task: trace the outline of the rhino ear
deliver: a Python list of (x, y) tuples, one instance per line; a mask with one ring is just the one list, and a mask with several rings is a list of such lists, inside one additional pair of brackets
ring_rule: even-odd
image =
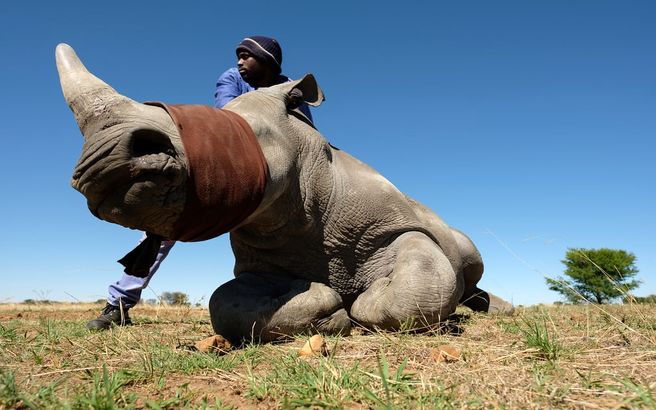
[(318, 85), (315, 78), (312, 74), (307, 74), (301, 79), (296, 81), (290, 82), (290, 87), (287, 92), (287, 106), (291, 109), (298, 107), (303, 102), (304, 102), (312, 106), (319, 106), (325, 99), (324, 95), (321, 89)]

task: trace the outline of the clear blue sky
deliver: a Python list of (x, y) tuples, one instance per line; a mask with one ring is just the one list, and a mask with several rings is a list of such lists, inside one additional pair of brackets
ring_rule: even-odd
[[(326, 103), (313, 111), (318, 128), (335, 145), (372, 165), (403, 191), (431, 207), (451, 225), (471, 235), (487, 264), (482, 286), (519, 305), (555, 301), (559, 296), (546, 288), (544, 277), (562, 275), (562, 259), (567, 247), (616, 247), (634, 252), (643, 284), (636, 295), (656, 294), (656, 164), (656, 4), (652, 1), (527, 1), (323, 2), (261, 1), (239, 2), (196, 1), (26, 2), (0, 3), (0, 135), (2, 139), (0, 222), (0, 302), (46, 297), (57, 300), (94, 300), (105, 296), (108, 283), (119, 278), (121, 268), (115, 261), (133, 247), (141, 234), (96, 219), (87, 211), (85, 199), (68, 185), (83, 140), (61, 93), (54, 62), (54, 46), (63, 41), (73, 46), (89, 69), (120, 92), (139, 101), (156, 100), (174, 103), (211, 104), (215, 78), (235, 63), (234, 46), (248, 34), (278, 37), (284, 52), (283, 71), (294, 78), (312, 71), (327, 95)], [(215, 288), (232, 277), (233, 259), (226, 236), (203, 243), (178, 244), (151, 283), (146, 298), (163, 291), (184, 291), (194, 300), (205, 304)]]

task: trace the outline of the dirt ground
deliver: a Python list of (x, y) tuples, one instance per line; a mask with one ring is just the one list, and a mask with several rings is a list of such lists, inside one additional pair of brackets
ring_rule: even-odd
[(273, 408), (605, 408), (656, 408), (656, 305), (593, 306), (538, 306), (518, 309), (513, 316), (489, 316), (460, 310), (444, 327), (420, 334), (411, 331), (391, 333), (357, 330), (349, 337), (325, 337), (330, 354), (305, 357), (297, 354), (309, 336), (297, 336), (283, 343), (246, 346), (223, 353), (194, 351), (194, 343), (213, 334), (206, 308), (139, 305), (130, 311), (134, 325), (95, 333), (85, 330), (84, 323), (98, 314), (102, 304), (70, 304), (38, 305), (8, 304), (0, 306), (0, 408)]

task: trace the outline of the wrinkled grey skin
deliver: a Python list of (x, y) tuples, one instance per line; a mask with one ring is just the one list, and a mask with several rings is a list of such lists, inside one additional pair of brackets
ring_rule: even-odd
[[(301, 332), (318, 331), (330, 334), (347, 334), (354, 323), (370, 328), (395, 329), (411, 321), (418, 325), (432, 325), (448, 317), (460, 302), (478, 311), (511, 312), (512, 305), (476, 287), (484, 270), (480, 254), (467, 236), (445, 224), (434, 212), (406, 196), (371, 167), (332, 146), (298, 111), (290, 109), (292, 89), (300, 90), (306, 103), (319, 106), (324, 97), (311, 74), (302, 79), (239, 96), (224, 108), (242, 116), (251, 125), (266, 158), (270, 173), (263, 201), (254, 213), (229, 234), (235, 257), (235, 278), (220, 286), (211, 297), (209, 307), (214, 330), (235, 343), (246, 340), (267, 341)], [(90, 212), (102, 219), (125, 226), (168, 236), (184, 205), (186, 173), (185, 153), (173, 120), (161, 108), (139, 104), (119, 94), (86, 70), (70, 46), (58, 45), (56, 54), (62, 89), (85, 138), (82, 156), (75, 170), (72, 185), (87, 197)]]

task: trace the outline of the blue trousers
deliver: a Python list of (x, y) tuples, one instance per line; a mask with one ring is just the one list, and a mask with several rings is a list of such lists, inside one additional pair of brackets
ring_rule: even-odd
[[(120, 280), (110, 285), (108, 289), (109, 290), (108, 303), (115, 306), (122, 304), (125, 308), (130, 308), (137, 304), (141, 297), (142, 292), (147, 286), (150, 280), (154, 275), (158, 269), (161, 263), (167, 256), (169, 252), (174, 245), (176, 241), (162, 241), (162, 242), (155, 261), (149, 270), (148, 276), (144, 278), (123, 274)], [(140, 242), (146, 238), (144, 234)]]

